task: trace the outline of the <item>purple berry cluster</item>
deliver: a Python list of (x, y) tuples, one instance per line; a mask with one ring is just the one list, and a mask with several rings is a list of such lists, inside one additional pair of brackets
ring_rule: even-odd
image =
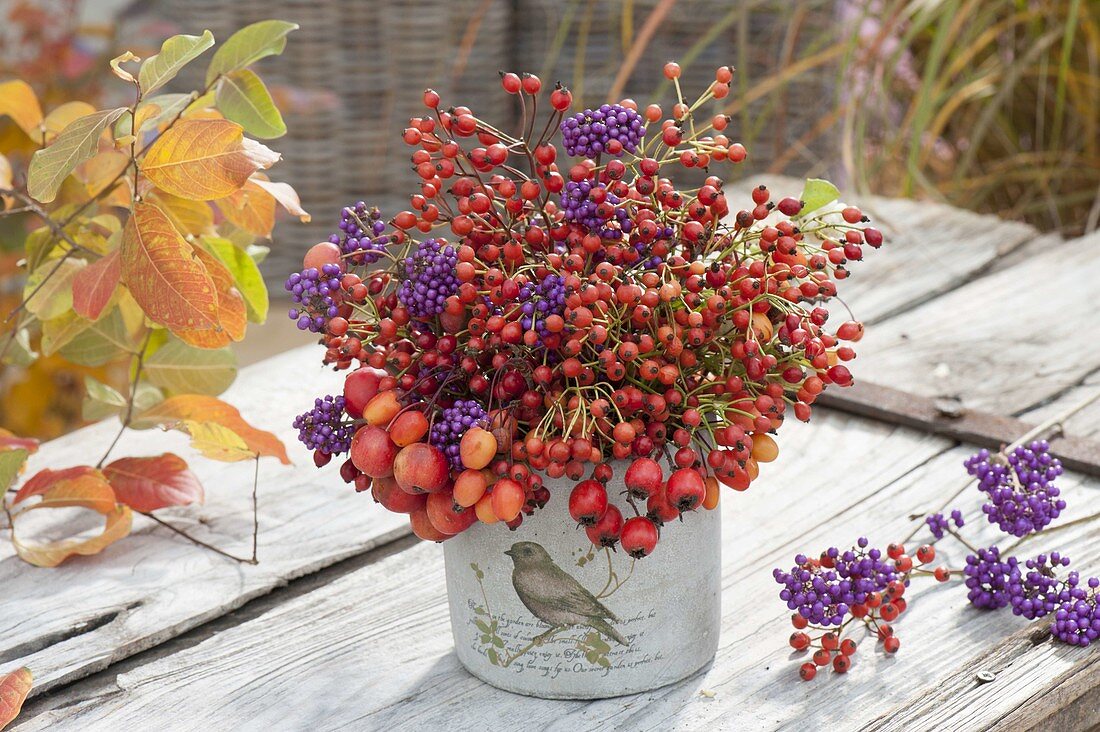
[(441, 410), (441, 414), (432, 425), (429, 436), (429, 442), (445, 454), (453, 469), (461, 471), (463, 467), (460, 452), (460, 441), (465, 432), (475, 425), (488, 426), (488, 414), (480, 404), (473, 400), (456, 400), (452, 406)]
[(307, 448), (331, 455), (336, 455), (349, 451), (355, 428), (353, 424), (345, 420), (345, 410), (346, 402), (344, 396), (327, 396), (315, 399), (314, 408), (295, 418), (293, 425), (299, 431), (298, 438)]
[(365, 202), (359, 201), (353, 206), (344, 207), (341, 212), (341, 219), (339, 225), (340, 233), (331, 235), (328, 241), (339, 246), (345, 255), (351, 255), (356, 263), (372, 263), (378, 260), (391, 240), (389, 236), (384, 234), (386, 226), (380, 211), (377, 207), (368, 208)]
[(551, 315), (563, 315), (565, 308), (566, 290), (563, 277), (556, 274), (548, 274), (537, 285), (531, 282), (524, 285), (520, 290), (519, 299), (522, 303), (521, 325), (525, 331), (534, 328), (542, 340), (552, 334), (546, 329), (545, 319)]
[(1062, 603), (1055, 611), (1051, 631), (1056, 638), (1067, 644), (1085, 647), (1100, 639), (1100, 579), (1093, 577), (1088, 580), (1089, 591)]
[(298, 273), (291, 274), (285, 282), (285, 288), (296, 305), (289, 310), (289, 317), (294, 320), (300, 330), (308, 330), (315, 333), (324, 331), (327, 322), (338, 314), (340, 301), (340, 292), (341, 270), (338, 264), (324, 264), (320, 271), (315, 268), (308, 268)]
[(852, 605), (863, 604), (872, 593), (882, 591), (899, 576), (894, 563), (876, 548), (867, 549), (868, 540), (861, 536), (855, 548), (842, 552), (835, 547), (828, 548), (819, 561), (813, 561), (801, 554), (795, 557), (796, 565), (787, 573), (776, 567), (772, 575), (783, 588), (779, 597), (786, 602), (789, 609), (796, 611), (810, 623), (819, 626), (840, 626)]
[(976, 607), (982, 609), (998, 609), (1008, 605), (1011, 597), (1009, 587), (1019, 576), (1018, 560), (1014, 557), (1001, 558), (999, 548), (994, 546), (987, 549), (981, 549), (975, 554), (968, 555), (963, 571), (966, 587), (969, 588), (968, 599)]
[(1053, 551), (1050, 555), (1042, 554), (1025, 562), (1025, 570), (1018, 573), (1010, 580), (1008, 588), (1013, 613), (1031, 620), (1045, 616), (1055, 611), (1059, 605), (1077, 598), (1080, 592), (1077, 588), (1079, 578), (1077, 572), (1071, 572), (1065, 581), (1059, 580), (1056, 575), (1057, 569), (1070, 565), (1070, 559)]
[[(623, 151), (635, 153), (643, 139), (645, 131), (644, 121), (637, 111), (617, 104), (603, 104), (597, 109), (588, 109), (564, 119), (560, 126), (563, 146), (570, 156), (594, 158), (604, 152), (620, 157)], [(612, 141), (617, 141), (622, 147), (611, 145)]]
[(964, 523), (962, 512), (956, 509), (951, 512), (949, 519), (941, 513), (932, 514), (926, 518), (926, 522), (931, 532), (936, 539), (942, 539), (946, 533), (950, 531), (950, 524), (953, 523), (956, 529), (963, 527)]
[(1060, 462), (1049, 453), (1049, 444), (1045, 441), (1036, 441), (1027, 445), (1019, 446), (1006, 456), (991, 456), (988, 450), (982, 450), (965, 461), (966, 470), (978, 479), (980, 489), (988, 494), (990, 501), (982, 506), (990, 523), (997, 524), (1002, 531), (1018, 537), (1039, 531), (1060, 515), (1066, 504), (1059, 496), (1059, 489), (1052, 483), (1063, 471)]
[(455, 269), (457, 261), (456, 252), (451, 245), (444, 246), (434, 239), (427, 239), (419, 244), (416, 251), (402, 261), (403, 280), (396, 295), (414, 318), (425, 319), (434, 317), (443, 312), (447, 298), (457, 291), (459, 284)]
[(631, 232), (633, 223), (627, 210), (619, 205), (622, 201), (616, 196), (606, 191), (604, 184), (585, 181), (567, 181), (561, 196), (561, 207), (565, 219), (579, 224), (604, 239), (616, 240)]

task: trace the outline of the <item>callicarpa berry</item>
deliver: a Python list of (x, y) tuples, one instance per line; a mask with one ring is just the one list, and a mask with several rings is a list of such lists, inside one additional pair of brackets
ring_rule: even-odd
[(1019, 446), (1007, 455), (992, 455), (984, 449), (967, 460), (965, 464), (967, 471), (978, 479), (980, 489), (988, 494), (990, 502), (982, 505), (990, 523), (996, 524), (1001, 530), (1018, 537), (1041, 530), (1060, 514), (1067, 504), (1059, 498), (1060, 492), (1052, 481), (1063, 473), (1061, 462), (1049, 454), (1049, 444), (1045, 441), (1036, 441), (1024, 446)]
[(298, 438), (307, 448), (329, 455), (341, 454), (349, 450), (355, 426), (346, 418), (345, 405), (345, 397), (329, 395), (315, 400), (313, 409), (296, 417), (292, 426), (299, 430)]
[(605, 104), (594, 110), (587, 109), (563, 120), (560, 126), (563, 146), (569, 155), (594, 158), (604, 153), (620, 156), (625, 152), (634, 153), (642, 141), (645, 130), (644, 122), (637, 111), (617, 104)]
[(453, 469), (460, 471), (464, 469), (461, 456), (461, 441), (463, 436), (472, 426), (488, 427), (488, 416), (484, 408), (475, 400), (457, 400), (451, 407), (443, 409), (430, 429), (429, 442), (443, 451)]
[(926, 522), (931, 532), (936, 539), (942, 539), (949, 529), (952, 522), (956, 529), (961, 528), (965, 525), (961, 511), (955, 508), (950, 515), (950, 519), (946, 518), (942, 513), (937, 513), (930, 515), (926, 518)]
[(339, 226), (340, 233), (331, 235), (328, 241), (339, 246), (344, 255), (357, 255), (357, 262), (369, 264), (378, 260), (391, 240), (390, 236), (385, 235), (386, 225), (382, 218), (380, 210), (376, 207), (368, 208), (365, 202), (360, 201), (355, 204), (342, 209)]
[(309, 268), (289, 276), (284, 287), (298, 306), (290, 309), (289, 317), (295, 321), (299, 329), (322, 333), (328, 320), (338, 315), (340, 300), (340, 266), (335, 264), (324, 264), (321, 269)]
[(416, 251), (402, 261), (403, 278), (398, 293), (398, 298), (415, 318), (427, 318), (438, 315), (443, 312), (446, 299), (457, 291), (459, 283), (456, 274), (457, 259), (453, 247), (443, 245), (435, 239), (427, 239), (419, 245)]
[(1014, 557), (1001, 558), (999, 547), (993, 546), (966, 557), (966, 565), (963, 570), (965, 578), (965, 585), (969, 588), (968, 599), (976, 607), (982, 609), (998, 609), (1008, 605), (1011, 597), (1010, 585), (1019, 578), (1018, 560)]

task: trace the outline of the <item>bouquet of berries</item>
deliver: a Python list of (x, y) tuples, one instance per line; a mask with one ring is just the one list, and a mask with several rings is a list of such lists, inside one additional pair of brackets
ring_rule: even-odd
[[(851, 263), (883, 241), (858, 208), (838, 204), (835, 186), (810, 180), (800, 197), (774, 198), (765, 186), (754, 187), (741, 206), (728, 200), (722, 179), (710, 171), (745, 160), (746, 149), (723, 134), (730, 117), (702, 114), (705, 105), (728, 95), (733, 69), (717, 68), (714, 81), (694, 103), (682, 100), (677, 64), (664, 66), (679, 98), (668, 114), (656, 103), (642, 109), (630, 99), (571, 114), (572, 96), (560, 83), (551, 91), (545, 122), (539, 118), (542, 84), (534, 75), (501, 74), (504, 92), (517, 96), (522, 115), (517, 133), (504, 132), (464, 107), (444, 107), (436, 91), (424, 92), (425, 112), (403, 132), (420, 185), (408, 209), (388, 219), (362, 202), (343, 210), (338, 234), (308, 250), (302, 271), (286, 280), (298, 328), (320, 334), (326, 364), (349, 370), (342, 395), (323, 397), (294, 423), (319, 466), (348, 453), (341, 476), (391, 511), (407, 513), (418, 537), (441, 542), (479, 522), (519, 527), (525, 516), (553, 501), (567, 501), (569, 512), (597, 546), (619, 546), (636, 558), (652, 553), (662, 529), (684, 512), (717, 506), (721, 486), (744, 491), (779, 450), (772, 436), (789, 413), (808, 421), (815, 398), (829, 385), (850, 385), (849, 360), (864, 328), (852, 320), (830, 329), (828, 304)], [(617, 469), (626, 494), (625, 512), (609, 501), (607, 485)], [(697, 188), (677, 188), (671, 177), (678, 168), (701, 170)], [(576, 481), (568, 495), (552, 495), (543, 477)]]

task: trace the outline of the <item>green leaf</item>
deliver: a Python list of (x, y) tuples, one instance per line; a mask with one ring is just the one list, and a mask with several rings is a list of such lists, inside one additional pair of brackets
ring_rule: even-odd
[(487, 611), (481, 606), (475, 606), (474, 611), (476, 615), (487, 615)]
[(285, 136), (287, 129), (281, 115), (263, 81), (252, 70), (241, 69), (225, 75), (219, 83), (216, 96), (217, 107), (226, 118), (241, 125), (246, 132), (259, 139), (270, 139)]
[(21, 448), (16, 448), (0, 452), (0, 496), (8, 490), (18, 475), (28, 456), (28, 450)]
[(148, 58), (140, 67), (138, 79), (143, 94), (148, 95), (173, 79), (184, 66), (214, 45), (214, 37), (208, 29), (200, 36), (176, 35), (165, 40), (159, 53)]
[(85, 319), (77, 315), (73, 311), (68, 311), (59, 317), (44, 321), (42, 325), (41, 352), (46, 356), (52, 355), (68, 344), (91, 325), (91, 321)]
[(126, 398), (114, 388), (99, 381), (89, 376), (85, 376), (85, 389), (86, 393), (82, 407), (83, 418), (88, 421), (98, 421), (119, 413), (126, 407)]
[(475, 624), (478, 629), (484, 633), (488, 634), (491, 632), (489, 626), (483, 620), (479, 619), (475, 619)]
[(224, 74), (247, 67), (259, 60), (268, 56), (281, 54), (286, 44), (286, 36), (292, 31), (298, 29), (298, 24), (275, 20), (265, 20), (247, 26), (234, 33), (215, 53), (206, 74), (206, 84), (210, 85), (219, 74)]
[(500, 665), (499, 657), (495, 649), (489, 648), (487, 651), (487, 656), (489, 660), (492, 665)]
[(266, 259), (270, 251), (270, 247), (263, 245), (250, 244), (245, 247), (246, 251), (253, 260), (258, 265), (262, 264)]
[(610, 661), (606, 657), (601, 655), (597, 659), (597, 664), (605, 669), (611, 667)]
[(134, 399), (134, 413), (139, 414), (157, 405), (165, 399), (163, 392), (158, 388), (144, 381), (138, 383)]
[(28, 168), (28, 193), (39, 202), (46, 203), (53, 201), (65, 178), (80, 164), (93, 157), (98, 150), (99, 138), (110, 125), (127, 111), (125, 106), (80, 117), (68, 125), (49, 146), (35, 153)]
[(71, 312), (73, 303), (72, 292), (72, 281), (77, 272), (85, 266), (85, 261), (69, 258), (61, 260), (50, 260), (45, 262), (30, 274), (24, 287), (23, 297), (26, 302), (26, 310), (45, 322)]
[(30, 331), (26, 328), (22, 328), (14, 335), (12, 343), (8, 348), (6, 353), (3, 359), (3, 363), (19, 367), (28, 367), (38, 358), (38, 354), (32, 349), (30, 341)]
[(502, 639), (498, 636), (494, 635), (492, 638), (492, 644), (497, 647), (503, 649), (505, 645)]
[(80, 365), (91, 366), (101, 366), (107, 363), (118, 360), (134, 350), (135, 346), (130, 336), (119, 308), (115, 307), (110, 314), (100, 319), (78, 334), (68, 343), (59, 349), (60, 356)]
[(269, 300), (266, 286), (256, 262), (250, 254), (226, 238), (203, 236), (202, 241), (207, 250), (221, 261), (231, 273), (237, 287), (244, 299), (248, 310), (249, 319), (256, 323), (263, 323), (267, 318), (269, 307)]
[(804, 204), (801, 215), (818, 209), (839, 199), (839, 191), (836, 186), (827, 180), (819, 179), (807, 179), (800, 199)]
[(180, 394), (200, 394), (215, 396), (221, 393), (232, 383), (237, 373), (236, 357), (230, 348), (206, 349), (195, 348), (173, 337), (163, 346), (145, 360), (144, 371), (151, 383), (169, 392)]

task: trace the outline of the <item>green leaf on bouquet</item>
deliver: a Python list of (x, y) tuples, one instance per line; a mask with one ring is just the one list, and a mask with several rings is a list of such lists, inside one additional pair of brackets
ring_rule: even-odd
[(200, 36), (176, 35), (165, 40), (159, 53), (150, 57), (141, 65), (138, 78), (143, 94), (148, 95), (173, 79), (183, 67), (214, 45), (214, 38), (208, 29)]
[(298, 24), (277, 20), (265, 20), (246, 26), (230, 36), (215, 53), (206, 74), (206, 83), (210, 84), (220, 74), (224, 74), (247, 67), (259, 60), (268, 56), (281, 54), (285, 48), (287, 35), (298, 28)]
[(804, 204), (801, 215), (816, 210), (839, 199), (839, 189), (829, 181), (821, 179), (807, 179), (800, 199)]
[(214, 396), (223, 392), (233, 381), (237, 372), (236, 358), (231, 348), (207, 349), (195, 348), (173, 337), (146, 359), (144, 366), (145, 373), (151, 383), (167, 391), (178, 394), (201, 394)]
[(263, 81), (252, 71), (245, 68), (232, 72), (223, 77), (218, 86), (216, 98), (218, 108), (226, 118), (241, 125), (246, 132), (259, 139), (269, 139), (281, 137), (286, 134), (287, 129), (282, 117)]

